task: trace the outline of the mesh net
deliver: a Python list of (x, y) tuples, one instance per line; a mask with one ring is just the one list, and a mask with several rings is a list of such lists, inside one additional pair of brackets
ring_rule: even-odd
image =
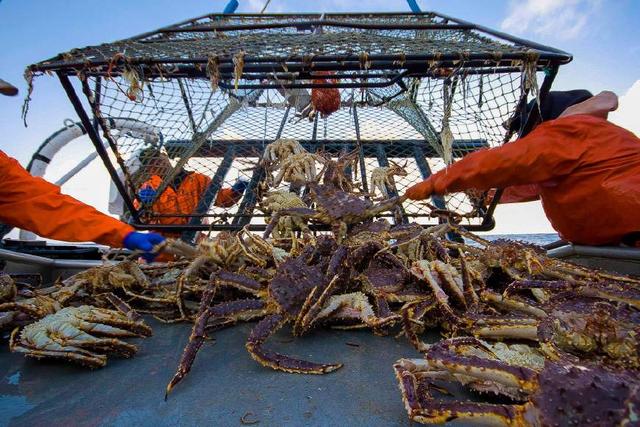
[[(160, 191), (152, 203), (137, 202), (136, 206), (146, 207), (146, 222), (168, 224), (195, 224), (189, 213), (203, 214), (215, 222), (265, 224), (259, 212), (242, 200), (230, 207), (215, 207), (213, 203), (220, 188), (230, 188), (240, 179), (252, 181), (267, 145), (279, 138), (297, 139), (308, 151), (326, 153), (334, 159), (357, 148), (359, 135), (366, 167), (364, 177), (361, 170), (354, 179), (381, 197), (372, 180), (374, 169), (395, 164), (402, 166), (407, 175), (393, 177), (389, 194), (401, 194), (411, 185), (444, 168), (446, 157), (454, 162), (470, 152), (503, 143), (507, 131), (503, 125), (512, 115), (522, 95), (522, 73), (497, 74), (457, 75), (444, 78), (405, 79), (404, 84), (381, 89), (340, 88), (341, 108), (327, 117), (311, 120), (299, 116), (286, 100), (286, 91), (272, 89), (244, 91), (211, 90), (208, 80), (187, 79), (146, 82), (142, 92), (136, 101), (131, 101), (127, 94), (128, 82), (121, 78), (102, 79), (98, 107), (102, 116), (146, 125), (155, 138), (146, 137), (143, 132), (119, 132), (114, 139), (125, 169), (131, 169), (125, 178), (132, 197), (137, 197), (139, 190), (149, 184)], [(437, 206), (470, 216), (464, 220), (468, 224), (477, 224), (483, 217), (464, 193), (455, 193), (430, 201)], [(407, 218), (424, 223), (432, 221), (423, 203), (408, 201), (404, 206)], [(445, 124), (454, 138), (448, 153), (441, 138)], [(128, 167), (137, 164), (142, 152), (146, 155), (142, 169)], [(275, 190), (290, 189), (290, 183), (282, 182)], [(296, 95), (303, 98), (310, 90), (302, 88)], [(242, 205), (241, 213), (250, 216), (242, 220), (237, 216)], [(158, 182), (149, 182), (152, 174), (159, 177)], [(319, 172), (323, 166), (319, 161), (316, 166)], [(90, 85), (95, 87), (95, 79), (90, 79)]]
[[(356, 187), (374, 200), (403, 193), (406, 188), (476, 150), (502, 144), (507, 136), (505, 125), (529, 96), (538, 94), (536, 74), (545, 68), (569, 60), (558, 51), (504, 37), (431, 13), (419, 15), (400, 14), (231, 16), (209, 15), (126, 40), (74, 50), (28, 68), (33, 73), (49, 71), (79, 76), (92, 113), (100, 126), (133, 207), (133, 218), (145, 224), (169, 224), (192, 230), (205, 224), (225, 225), (220, 227), (264, 226), (265, 217), (259, 209), (264, 188), (274, 177), (262, 168), (265, 149), (278, 138), (296, 139), (307, 152), (322, 154), (305, 166), (320, 171), (327, 161), (358, 149), (358, 167), (348, 171), (357, 183)], [(484, 208), (465, 194), (452, 194), (430, 200), (431, 206), (455, 212), (470, 229), (487, 218)], [(312, 102), (313, 84), (339, 87), (340, 107), (324, 118), (312, 111), (319, 104)], [(434, 222), (424, 204), (406, 201), (402, 211), (387, 215), (398, 221)], [(305, 190), (283, 178), (272, 190), (291, 190), (304, 195)], [(317, 80), (322, 72), (331, 71), (333, 80)]]

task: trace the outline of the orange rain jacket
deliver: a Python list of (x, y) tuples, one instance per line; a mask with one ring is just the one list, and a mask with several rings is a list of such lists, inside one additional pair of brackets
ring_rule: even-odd
[(242, 197), (243, 192), (239, 192), (234, 190), (233, 188), (228, 187), (220, 189), (216, 196), (214, 204), (217, 207), (229, 208), (236, 204)]
[(110, 246), (121, 247), (125, 236), (135, 230), (130, 226), (102, 213), (70, 196), (61, 194), (59, 187), (44, 180), (30, 175), (18, 162), (0, 151), (0, 221), (7, 224), (31, 231), (44, 237), (67, 241), (90, 241)]
[(615, 125), (602, 118), (584, 114), (568, 116), (542, 123), (527, 136), (500, 147), (475, 152), (429, 178), (437, 195), (474, 188), (483, 191), (491, 188), (515, 186), (505, 192), (505, 201), (510, 202), (534, 200), (539, 196), (548, 219), (563, 238), (576, 243), (591, 245), (618, 244), (627, 233), (640, 232), (640, 139), (631, 132)]
[[(169, 215), (174, 214), (185, 215), (192, 214), (196, 209), (201, 197), (211, 181), (210, 177), (194, 172), (185, 175), (177, 187), (169, 185), (163, 192), (154, 202), (151, 210), (156, 214), (165, 214)], [(172, 224), (179, 225), (189, 223), (189, 217), (175, 217), (167, 216), (158, 218), (154, 223), (161, 224)], [(159, 188), (162, 182), (162, 178), (154, 174), (152, 177), (140, 186), (141, 189), (149, 186), (155, 190)], [(137, 209), (140, 206), (137, 199), (134, 204)]]

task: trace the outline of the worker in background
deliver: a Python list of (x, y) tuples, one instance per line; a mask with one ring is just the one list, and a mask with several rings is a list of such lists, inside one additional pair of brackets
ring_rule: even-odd
[[(640, 139), (632, 133), (607, 121), (608, 113), (617, 109), (617, 96), (611, 92), (603, 92), (594, 97), (585, 91), (550, 92), (540, 107), (540, 115), (543, 122), (532, 130), (525, 129), (518, 140), (499, 147), (473, 153), (408, 189), (405, 194), (408, 199), (421, 200), (435, 194), (440, 195), (468, 190), (485, 191), (494, 188), (506, 188), (504, 198), (509, 202), (541, 200), (547, 217), (562, 238), (577, 244), (594, 245), (640, 245)], [(530, 104), (529, 111), (539, 106)]]
[[(152, 220), (158, 224), (172, 224), (176, 225), (187, 224), (190, 219), (188, 215), (195, 212), (202, 197), (210, 184), (211, 180), (208, 176), (195, 172), (182, 169), (175, 177), (170, 185), (166, 186), (165, 190), (158, 197), (157, 192), (162, 183), (162, 176), (166, 176), (172, 168), (168, 155), (155, 148), (144, 150), (140, 155), (141, 166), (148, 178), (140, 187), (137, 198), (144, 203), (152, 203), (151, 210), (154, 215), (163, 214), (168, 216), (159, 216)], [(240, 200), (247, 186), (247, 180), (240, 179), (230, 188), (222, 188), (218, 193), (214, 202), (214, 206), (227, 208), (232, 206)], [(184, 216), (170, 216), (178, 214)], [(138, 202), (134, 206), (139, 207)]]
[(227, 187), (223, 188), (217, 193), (216, 198), (214, 202), (214, 206), (224, 208), (228, 208), (234, 205), (239, 202), (243, 195), (248, 185), (248, 180), (241, 177), (234, 183), (232, 187)]
[[(145, 252), (143, 257), (150, 262), (154, 257), (153, 247), (163, 242), (164, 238), (158, 234), (136, 232), (131, 226), (102, 213), (70, 196), (61, 194), (59, 187), (44, 180), (30, 175), (18, 162), (0, 151), (0, 221), (8, 225), (25, 229), (47, 238), (76, 242), (90, 241), (114, 247), (125, 247), (129, 249)], [(0, 79), (0, 94), (17, 95), (17, 89)]]

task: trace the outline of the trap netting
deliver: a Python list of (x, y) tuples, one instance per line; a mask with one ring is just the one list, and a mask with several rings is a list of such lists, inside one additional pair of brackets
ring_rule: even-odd
[[(375, 201), (384, 195), (371, 179), (375, 168), (397, 165), (403, 170), (393, 177), (386, 195), (403, 194), (407, 188), (473, 151), (502, 144), (507, 132), (505, 128), (522, 96), (522, 73), (454, 75), (448, 77), (404, 79), (403, 84), (379, 89), (349, 88), (340, 90), (341, 108), (324, 119), (317, 115), (313, 120), (303, 117), (286, 101), (283, 90), (269, 89), (212, 91), (208, 80), (176, 79), (146, 82), (136, 101), (131, 101), (127, 95), (128, 82), (120, 78), (101, 80), (99, 109), (102, 116), (132, 120), (146, 124), (159, 137), (150, 139), (141, 134), (123, 133), (114, 137), (115, 145), (126, 171), (124, 178), (130, 196), (135, 200), (149, 182), (157, 190), (151, 201), (136, 200), (146, 222), (165, 224), (200, 224), (200, 219), (207, 218), (204, 223), (264, 224), (260, 211), (255, 209), (256, 195), (247, 193), (231, 207), (214, 207), (217, 191), (231, 187), (242, 178), (250, 184), (258, 173), (265, 148), (279, 138), (296, 139), (308, 152), (320, 152), (334, 159), (361, 147), (365, 169), (349, 171), (362, 192), (369, 192)], [(455, 193), (443, 197), (434, 196), (430, 204), (463, 215), (465, 224), (479, 224), (483, 218), (483, 207), (473, 203), (465, 193)], [(424, 203), (408, 201), (404, 203), (404, 217), (422, 223), (433, 222)], [(185, 178), (191, 175), (202, 175), (205, 185), (186, 185)], [(299, 191), (292, 183), (283, 181), (270, 189)], [(297, 97), (303, 97), (299, 92), (309, 95), (310, 89), (298, 89)], [(451, 135), (449, 143), (442, 140), (447, 131)], [(318, 174), (324, 165), (319, 161), (315, 164)], [(248, 191), (257, 191), (258, 185), (250, 185)]]
[[(327, 162), (357, 151), (357, 160), (344, 171), (355, 183), (354, 192), (375, 201), (405, 193), (405, 189), (472, 152), (504, 143), (510, 136), (506, 124), (522, 111), (527, 100), (538, 96), (538, 78), (546, 71), (542, 94), (547, 91), (559, 65), (572, 59), (569, 54), (432, 12), (421, 14), (208, 15), (118, 42), (77, 49), (30, 67), (29, 73), (56, 72), (84, 123), (90, 120), (68, 77), (78, 76), (95, 126), (102, 137), (89, 134), (98, 151), (107, 146), (102, 156), (129, 209), (129, 218), (136, 226), (182, 232), (209, 229), (236, 229), (248, 224), (257, 229), (265, 227), (264, 196), (269, 191), (286, 190), (304, 198), (308, 187), (280, 171), (265, 167), (264, 157), (269, 145), (283, 138), (296, 139), (307, 152), (318, 154), (312, 162), (300, 167), (310, 178), (327, 168)], [(455, 219), (472, 229), (491, 227), (491, 213), (481, 195), (459, 194), (433, 197), (428, 203), (405, 202), (402, 208), (384, 215), (395, 221), (411, 221), (427, 224), (441, 220), (430, 215), (434, 209), (453, 212)], [(327, 93), (337, 87), (340, 100), (336, 110), (326, 115), (313, 94)], [(128, 122), (127, 130), (118, 130), (118, 122)]]

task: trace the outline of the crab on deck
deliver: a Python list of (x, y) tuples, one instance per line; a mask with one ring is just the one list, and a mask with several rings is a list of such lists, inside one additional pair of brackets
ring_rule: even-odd
[(93, 368), (105, 366), (107, 360), (105, 353), (115, 353), (125, 357), (132, 357), (137, 350), (136, 346), (125, 342), (119, 339), (125, 337), (146, 337), (152, 334), (151, 329), (140, 320), (131, 320), (124, 314), (117, 311), (97, 308), (91, 306), (67, 307), (45, 317), (39, 321), (26, 326), (20, 331), (18, 327), (13, 331), (10, 341), (10, 351), (23, 353), (27, 356), (38, 358), (55, 358), (69, 360)]
[[(197, 353), (204, 340), (206, 327), (209, 322), (218, 323), (220, 318), (243, 320), (260, 317), (264, 317), (251, 331), (246, 346), (252, 357), (262, 365), (287, 372), (320, 374), (327, 373), (340, 368), (342, 364), (321, 364), (295, 359), (263, 348), (263, 344), (270, 336), (287, 323), (294, 321), (294, 334), (299, 335), (310, 328), (327, 300), (345, 278), (343, 264), (346, 260), (346, 249), (342, 247), (337, 249), (328, 262), (324, 272), (321, 263), (307, 264), (307, 253), (285, 261), (278, 266), (276, 274), (266, 287), (254, 280), (242, 275), (222, 271), (213, 275), (213, 287), (205, 293), (188, 343), (185, 349), (177, 371), (167, 387), (167, 396), (189, 371)], [(210, 307), (215, 289), (220, 284), (228, 284), (260, 298), (241, 300), (232, 303), (226, 302)]]
[[(445, 341), (433, 346), (426, 354), (424, 359), (401, 359), (394, 366), (406, 411), (412, 421), (428, 424), (442, 423), (454, 420), (495, 425), (514, 426), (586, 425), (593, 426), (629, 426), (638, 424), (637, 395), (640, 391), (640, 380), (629, 371), (610, 371), (594, 365), (577, 365), (547, 361), (541, 370), (510, 364), (492, 356), (461, 355)], [(520, 402), (512, 405), (480, 403), (439, 398), (436, 394), (449, 393), (444, 383), (461, 382), (482, 391), (503, 395)]]

